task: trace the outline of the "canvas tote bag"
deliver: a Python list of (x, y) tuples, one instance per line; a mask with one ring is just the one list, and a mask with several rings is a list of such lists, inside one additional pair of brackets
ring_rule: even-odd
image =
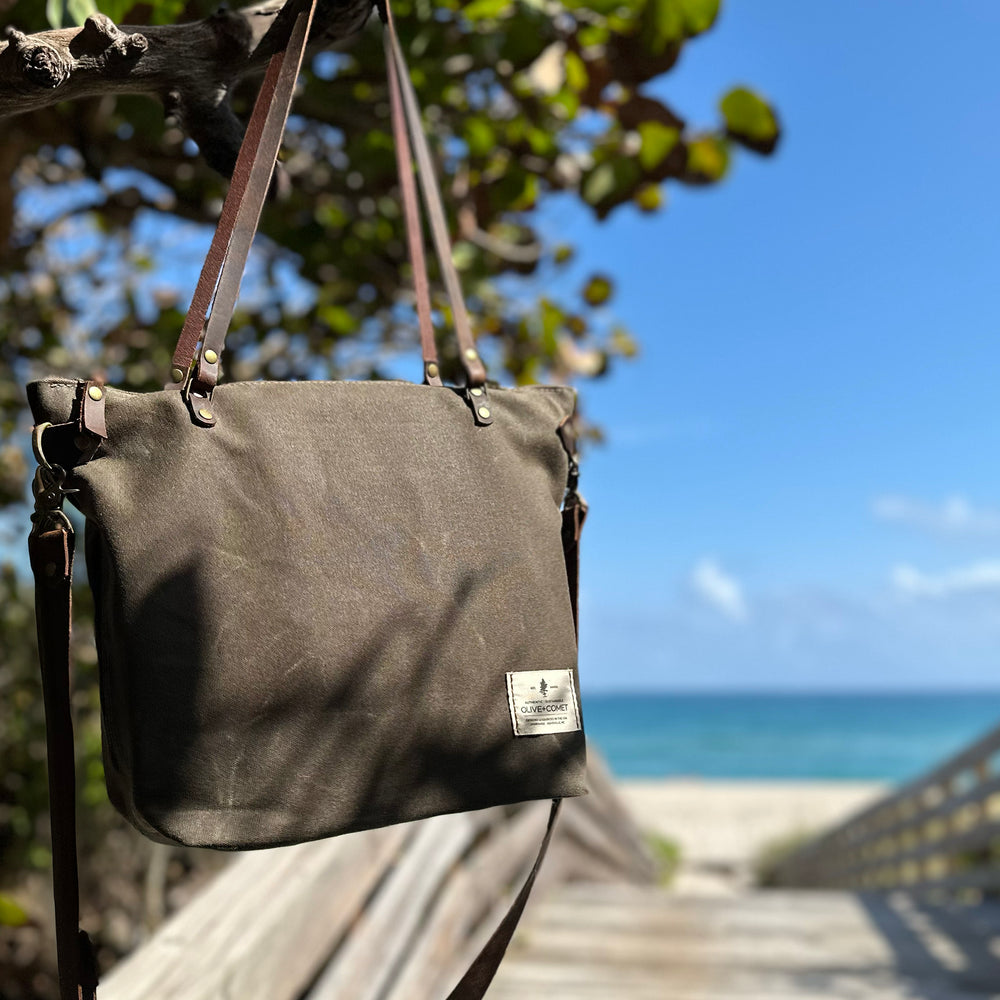
[[(423, 382), (219, 382), (224, 340), (278, 152), (316, 3), (287, 4), (288, 46), (273, 56), (252, 116), (222, 215), (163, 391), (137, 394), (81, 379), (47, 378), (29, 385), (38, 469), (30, 540), (46, 711), (60, 982), (62, 1000), (94, 996), (96, 978), (90, 944), (79, 928), (69, 653), (73, 528), (62, 507), (66, 496), (85, 517), (87, 570), (95, 599), (106, 781), (112, 803), (141, 832), (158, 841), (232, 850), (278, 846), (447, 813), (535, 799), (555, 800), (539, 858), (504, 922), (451, 995), (456, 1000), (482, 997), (500, 962), (550, 837), (560, 798), (585, 793), (585, 754), (576, 669), (577, 546), (586, 509), (576, 492), (577, 465), (569, 425), (576, 398), (568, 387), (493, 388), (473, 342), (420, 114), (389, 10), (383, 7), (392, 117), (425, 362)], [(466, 385), (442, 385), (435, 345), (411, 145), (428, 219), (451, 304)]]

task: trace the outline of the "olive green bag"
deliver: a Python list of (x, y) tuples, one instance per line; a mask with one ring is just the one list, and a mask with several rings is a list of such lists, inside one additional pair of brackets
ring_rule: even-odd
[[(92, 996), (96, 985), (87, 940), (79, 934), (68, 681), (72, 527), (61, 507), (66, 494), (86, 520), (86, 562), (95, 599), (106, 778), (111, 801), (141, 832), (159, 841), (226, 849), (271, 847), (450, 812), (585, 793), (585, 755), (576, 670), (576, 550), (585, 509), (575, 491), (576, 466), (569, 426), (575, 395), (569, 387), (489, 388), (466, 318), (416, 101), (388, 13), (387, 47), (394, 128), (422, 332), (424, 382), (218, 382), (224, 339), (277, 154), (311, 20), (312, 4), (305, 3), (284, 51), (274, 56), (244, 142), (222, 217), (164, 391), (136, 395), (85, 380), (45, 379), (29, 386), (39, 468), (31, 543), (48, 724), (61, 988), (65, 999)], [(452, 301), (466, 385), (442, 385), (436, 357), (410, 148), (412, 141), (437, 252)], [(510, 915), (452, 996), (472, 999), (486, 991), (530, 888), (530, 878)]]

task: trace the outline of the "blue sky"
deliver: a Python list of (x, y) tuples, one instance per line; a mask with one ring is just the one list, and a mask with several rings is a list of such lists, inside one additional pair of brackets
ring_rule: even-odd
[(786, 131), (779, 153), (769, 161), (742, 154), (726, 186), (706, 191), (672, 188), (669, 209), (652, 219), (627, 209), (600, 226), (564, 203), (548, 208), (549, 226), (582, 246), (579, 274), (602, 267), (618, 277), (613, 310), (638, 335), (642, 358), (585, 390), (585, 408), (608, 432), (609, 444), (587, 455), (584, 483), (594, 511), (585, 536), (581, 662), (585, 688), (934, 688), (1000, 685), (1000, 422), (997, 418), (1000, 232), (1000, 61), (1000, 4), (960, 0), (945, 4), (913, 0), (727, 0), (717, 28), (688, 47), (679, 66), (655, 88), (693, 123), (715, 121), (717, 99), (732, 84), (749, 83), (776, 103)]

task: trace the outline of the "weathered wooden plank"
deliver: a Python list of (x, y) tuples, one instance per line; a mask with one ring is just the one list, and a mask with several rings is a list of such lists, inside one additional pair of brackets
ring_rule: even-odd
[(645, 847), (638, 847), (615, 834), (597, 819), (594, 810), (573, 800), (564, 804), (563, 814), (560, 820), (560, 838), (573, 840), (577, 846), (593, 856), (595, 864), (603, 864), (619, 871), (623, 879), (634, 878), (638, 881), (648, 881), (655, 875), (655, 868)]
[(546, 1000), (654, 1000), (916, 1000), (994, 1000), (1000, 980), (1000, 962), (989, 950), (1000, 916), (997, 908), (947, 909), (925, 906), (903, 894), (867, 898), (837, 892), (797, 893), (785, 892), (753, 893), (731, 898), (686, 898), (628, 886), (563, 886), (535, 910), (512, 947), (487, 1000), (542, 997)]
[(101, 1000), (134, 1000), (142, 996), (159, 1000), (217, 1000), (221, 997), (238, 996), (243, 1000), (294, 1000), (302, 991), (354, 922), (371, 891), (414, 832), (406, 827), (395, 827), (276, 850), (255, 852), (239, 857), (206, 890), (165, 924), (145, 946), (117, 966), (102, 984)]
[(563, 807), (568, 811), (582, 810), (593, 816), (614, 842), (629, 852), (638, 881), (648, 881), (657, 875), (657, 866), (649, 851), (645, 838), (618, 792), (611, 774), (604, 759), (597, 752), (591, 752), (588, 765), (590, 795), (567, 801)]
[(504, 909), (526, 875), (543, 834), (548, 808), (547, 802), (527, 806), (501, 827), (492, 829), (491, 833), (451, 876), (431, 910), (426, 914), (419, 938), (414, 940), (406, 961), (385, 1000), (438, 1000), (456, 983), (467, 965), (465, 947), (476, 927), (483, 926), (492, 933), (489, 922), (496, 908)]
[(353, 928), (350, 938), (337, 953), (309, 994), (310, 1000), (372, 1000), (381, 996), (394, 977), (398, 966), (402, 962), (416, 932), (424, 922), (426, 911), (477, 835), (497, 820), (497, 812), (440, 816), (423, 822), (403, 858), (380, 887)]

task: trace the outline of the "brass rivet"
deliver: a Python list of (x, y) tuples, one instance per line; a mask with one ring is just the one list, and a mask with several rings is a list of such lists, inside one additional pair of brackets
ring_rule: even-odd
[(478, 388), (474, 388), (470, 390), (472, 396), (478, 397), (483, 395), (482, 389)]
[(200, 416), (207, 421), (214, 419), (213, 413), (207, 408), (203, 408), (198, 411)]
[(470, 348), (465, 350), (464, 354), (467, 360), (472, 361), (478, 360), (478, 355), (475, 349)]
[(434, 363), (429, 363), (426, 367), (426, 372), (429, 377), (437, 377), (439, 370), (438, 365)]
[(204, 359), (207, 363), (212, 364), (217, 363), (219, 357), (217, 353), (213, 350), (206, 350), (204, 353)]
[(479, 416), (484, 419), (488, 419), (491, 415), (490, 410), (485, 406), (483, 406), (478, 409)]
[(88, 394), (91, 399), (95, 401), (98, 401), (102, 399), (104, 394), (102, 389), (96, 385), (90, 387), (88, 390)]
[(179, 383), (184, 380), (185, 374), (183, 370), (178, 367), (171, 368), (171, 378), (174, 383)]

